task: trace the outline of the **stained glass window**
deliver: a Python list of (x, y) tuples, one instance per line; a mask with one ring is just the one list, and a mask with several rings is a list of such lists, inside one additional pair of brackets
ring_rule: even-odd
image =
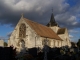
[(21, 24), (19, 28), (19, 37), (21, 38), (25, 38), (26, 36), (26, 28), (25, 24)]

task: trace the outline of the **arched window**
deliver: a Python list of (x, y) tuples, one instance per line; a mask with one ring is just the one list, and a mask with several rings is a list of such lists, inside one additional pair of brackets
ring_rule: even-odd
[(21, 24), (19, 28), (19, 37), (21, 38), (25, 38), (26, 36), (26, 28), (25, 24)]
[(45, 39), (42, 41), (42, 45), (46, 45), (50, 46), (50, 41)]

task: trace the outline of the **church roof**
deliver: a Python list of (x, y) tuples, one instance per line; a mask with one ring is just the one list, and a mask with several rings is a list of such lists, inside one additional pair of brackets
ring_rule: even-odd
[(43, 37), (55, 39), (62, 40), (52, 29), (46, 26), (40, 24), (32, 21), (25, 18), (24, 19), (29, 26), (39, 35)]
[(47, 25), (48, 27), (51, 26), (58, 26), (58, 25), (55, 20), (53, 13), (51, 15), (50, 21)]
[(58, 29), (57, 35), (58, 34), (64, 34), (66, 29), (67, 28), (62, 28)]

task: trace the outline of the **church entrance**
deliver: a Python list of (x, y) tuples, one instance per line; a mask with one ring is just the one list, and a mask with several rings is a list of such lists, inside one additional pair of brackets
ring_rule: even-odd
[(24, 49), (25, 47), (25, 41), (24, 40), (20, 40), (20, 44), (19, 42), (21, 48)]
[(20, 39), (18, 43), (19, 45), (20, 52), (25, 52), (25, 41), (22, 39)]
[(18, 43), (19, 45), (19, 51), (23, 53), (27, 52), (26, 51), (25, 42), (23, 39), (20, 39)]

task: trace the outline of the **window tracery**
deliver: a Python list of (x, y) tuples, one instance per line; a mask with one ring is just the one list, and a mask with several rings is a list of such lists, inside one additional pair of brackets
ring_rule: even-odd
[(26, 28), (25, 24), (21, 24), (19, 28), (19, 37), (21, 38), (25, 38), (26, 36)]

